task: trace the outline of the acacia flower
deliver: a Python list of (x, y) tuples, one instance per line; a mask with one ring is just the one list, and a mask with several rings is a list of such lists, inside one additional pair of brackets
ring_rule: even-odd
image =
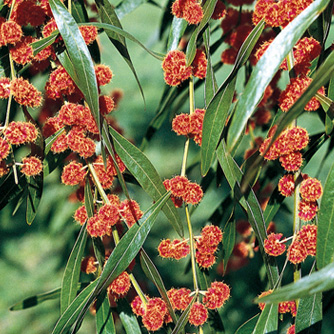
[(63, 171), (61, 177), (61, 181), (66, 185), (74, 185), (78, 184), (82, 181), (83, 181), (86, 174), (86, 170), (84, 169), (82, 164), (74, 161), (73, 161), (66, 165), (63, 169)]
[(287, 171), (296, 171), (302, 166), (303, 160), (301, 152), (297, 151), (294, 151), (290, 153), (285, 155), (282, 155), (279, 159), (280, 162), (282, 167)]
[(308, 255), (315, 256), (316, 254), (317, 233), (317, 226), (312, 224), (308, 224), (303, 226), (302, 227), (298, 233), (298, 237), (305, 243), (307, 249)]
[(192, 74), (196, 77), (201, 78), (199, 79), (204, 79), (206, 75), (207, 65), (207, 60), (204, 51), (197, 49), (196, 52), (195, 57), (192, 63)]
[(288, 249), (287, 254), (288, 259), (291, 263), (296, 264), (303, 262), (306, 258), (308, 254), (306, 246), (304, 242), (302, 241), (297, 237), (291, 244)]
[(10, 95), (10, 79), (6, 77), (2, 77), (1, 79), (0, 77), (0, 98), (3, 99), (8, 98)]
[(37, 136), (37, 131), (34, 125), (30, 123), (26, 122), (19, 122), (11, 121), (4, 131), (4, 134), (6, 138), (7, 142), (13, 145), (18, 145), (23, 144), (27, 142), (32, 142), (36, 140)]
[(264, 240), (264, 249), (266, 253), (272, 256), (278, 256), (284, 253), (284, 252), (286, 248), (285, 244), (279, 242), (283, 235), (282, 233), (274, 234), (276, 233), (272, 233), (270, 234), (269, 234), (268, 238)]
[(88, 256), (84, 258), (81, 263), (81, 271), (86, 273), (87, 274), (95, 273), (97, 270), (96, 262), (96, 258), (93, 256)]
[(172, 5), (172, 14), (177, 17), (179, 18), (183, 18), (190, 24), (197, 24), (202, 20), (203, 16), (203, 11), (201, 5), (195, 0), (175, 0), (173, 4)]
[(168, 291), (167, 292), (168, 298), (169, 298), (172, 305), (173, 309), (184, 311), (190, 303), (191, 302), (193, 297), (190, 296), (191, 290), (186, 288), (175, 289), (173, 288)]
[(159, 329), (163, 326), (165, 316), (167, 313), (167, 307), (165, 303), (162, 299), (158, 298), (151, 298), (153, 299), (149, 299), (147, 304), (145, 313), (142, 317), (142, 320), (145, 327), (148, 331), (155, 331)]
[(294, 176), (293, 174), (288, 173), (281, 177), (278, 184), (278, 189), (283, 196), (288, 197), (293, 195), (295, 187)]
[(183, 113), (174, 117), (173, 121), (172, 122), (172, 128), (174, 132), (176, 132), (177, 135), (184, 135), (186, 136), (191, 133), (191, 127), (190, 123), (191, 117), (189, 114)]
[(18, 42), (21, 38), (23, 34), (22, 30), (19, 24), (14, 21), (10, 20), (5, 22), (1, 25), (0, 31), (1, 37), (3, 44), (14, 44)]
[(94, 215), (88, 219), (86, 227), (88, 234), (92, 237), (101, 237), (109, 233), (110, 227), (108, 223), (104, 221), (100, 220), (98, 215)]
[(21, 169), (21, 172), (27, 176), (35, 176), (41, 173), (43, 169), (43, 167), (42, 163), (40, 159), (36, 157), (26, 157), (22, 159), (22, 163), (23, 165)]
[(10, 146), (6, 140), (4, 138), (0, 137), (0, 161), (5, 160), (8, 155), (10, 151)]
[(302, 199), (299, 203), (298, 206), (298, 217), (303, 220), (305, 221), (309, 221), (313, 219), (316, 215), (318, 210), (318, 205), (316, 201), (312, 202), (313, 201), (307, 201)]
[(170, 180), (170, 189), (173, 195), (177, 197), (182, 197), (185, 195), (186, 191), (186, 187), (188, 186), (189, 182), (189, 180), (184, 176), (176, 176)]
[(188, 182), (190, 183), (186, 186), (185, 193), (182, 197), (183, 199), (186, 203), (194, 205), (199, 203), (201, 200), (203, 196), (203, 192), (201, 187), (197, 184), (192, 182)]
[(132, 226), (142, 217), (143, 213), (140, 209), (139, 204), (134, 200), (129, 200), (127, 199), (122, 202), (121, 203), (119, 207), (119, 212), (122, 220), (126, 222), (126, 224), (130, 227)]
[(206, 253), (201, 253), (200, 251), (196, 250), (195, 259), (199, 266), (203, 268), (208, 268), (212, 267), (215, 262), (216, 262), (216, 258), (214, 254), (213, 253), (209, 253), (205, 254)]
[(75, 211), (74, 215), (74, 219), (81, 225), (83, 225), (86, 221), (88, 218), (87, 212), (85, 206), (86, 205), (82, 205)]
[(291, 325), (287, 330), (287, 333), (285, 334), (295, 334), (295, 324)]
[(79, 29), (82, 36), (84, 40), (86, 45), (88, 45), (92, 43), (96, 40), (98, 33), (97, 28), (94, 26), (79, 26)]
[(161, 257), (168, 258), (172, 258), (178, 260), (187, 256), (190, 252), (190, 247), (186, 241), (184, 240), (180, 240), (176, 239), (171, 242), (170, 238), (165, 240), (162, 240), (158, 247), (159, 254)]
[(221, 230), (218, 226), (212, 225), (207, 225), (202, 229), (201, 233), (202, 237), (202, 242), (207, 243), (213, 246), (218, 246), (218, 245), (222, 240), (223, 234)]
[(45, 20), (46, 16), (44, 9), (41, 6), (37, 4), (32, 0), (27, 0), (25, 1), (16, 2), (16, 5), (13, 10), (11, 17), (21, 26), (25, 26), (29, 24), (34, 27), (42, 26)]
[(115, 109), (115, 105), (114, 101), (112, 97), (105, 95), (103, 95), (99, 97), (99, 106), (101, 115), (105, 116)]
[(125, 271), (122, 273), (115, 279), (113, 281), (109, 286), (111, 291), (118, 297), (116, 298), (122, 298), (126, 295), (129, 290), (131, 286), (130, 278), (128, 273)]
[(42, 99), (41, 92), (36, 89), (33, 85), (29, 83), (29, 81), (24, 79), (21, 77), (17, 78), (14, 78), (11, 82), (10, 89), (15, 101), (20, 104), (25, 106), (32, 107), (36, 107), (40, 105), (42, 101)]
[(99, 209), (98, 213), (99, 219), (110, 225), (108, 226), (114, 226), (118, 222), (120, 218), (118, 206), (111, 204), (105, 204)]
[(33, 53), (33, 49), (31, 45), (29, 45), (33, 42), (33, 38), (30, 36), (25, 36), (18, 42), (13, 46), (9, 48), (10, 53), (13, 59), (17, 64), (24, 65), (31, 61), (34, 57)]
[(94, 162), (93, 165), (95, 171), (97, 175), (99, 181), (104, 189), (110, 188), (112, 186), (114, 177), (113, 176), (113, 175), (107, 172), (104, 167), (103, 160), (102, 156), (98, 156)]
[(164, 78), (167, 85), (173, 86), (177, 86), (183, 81), (187, 79), (191, 76), (191, 66), (186, 66), (186, 55), (182, 51), (176, 50), (171, 50), (165, 57), (162, 63), (162, 68), (164, 72)]
[(204, 305), (209, 309), (214, 309), (222, 307), (226, 300), (229, 299), (230, 295), (230, 289), (228, 285), (222, 282), (220, 282), (214, 281), (216, 282), (212, 282), (210, 287), (205, 294), (203, 301)]
[(98, 86), (102, 86), (107, 84), (111, 81), (113, 74), (111, 70), (108, 66), (101, 64), (94, 66), (94, 68)]
[(188, 322), (189, 320), (189, 323), (195, 326), (199, 326), (203, 325), (206, 321), (208, 317), (208, 312), (205, 306), (202, 304), (198, 302), (195, 302), (192, 306), (190, 310), (189, 317)]
[(304, 200), (313, 202), (317, 200), (322, 196), (322, 191), (323, 193), (321, 182), (315, 178), (310, 178), (310, 177), (305, 180), (302, 181), (300, 185), (300, 194), (301, 196)]

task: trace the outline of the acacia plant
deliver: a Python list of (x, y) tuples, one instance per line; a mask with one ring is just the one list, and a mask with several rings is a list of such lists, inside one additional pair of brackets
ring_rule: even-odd
[[(0, 145), (1, 207), (15, 203), (15, 211), (26, 201), (26, 222), (37, 225), (44, 180), (58, 170), (64, 189), (71, 188), (78, 208), (73, 212), (76, 240), (64, 269), (63, 279), (52, 293), (45, 292), (11, 306), (13, 311), (30, 307), (49, 299), (59, 299), (59, 319), (54, 325), (52, 334), (77, 333), (88, 313), (96, 320), (96, 333), (232, 333), (296, 333), (313, 330), (317, 333), (327, 329), (334, 285), (334, 171), (331, 165), (333, 143), (334, 55), (330, 39), (333, 0), (202, 0), (151, 1), (151, 6), (158, 6), (161, 14), (161, 26), (156, 28), (163, 46), (159, 52), (153, 51), (122, 28), (121, 19), (146, 1), (70, 0), (5, 0), (1, 8), (0, 24), (1, 62), (0, 94), (2, 110)], [(101, 53), (108, 52), (121, 55), (142, 94), (136, 105), (145, 110), (145, 98), (152, 92), (141, 88), (141, 68), (136, 68), (136, 53), (129, 52), (128, 43), (147, 54), (149, 62), (160, 62), (161, 96), (154, 117), (147, 120), (148, 113), (141, 113), (148, 125), (140, 141), (127, 137), (127, 129), (120, 126), (114, 113), (123, 94), (112, 83), (113, 76), (125, 75), (101, 62)], [(168, 138), (183, 147), (183, 154), (175, 159), (179, 169), (164, 176), (148, 157), (155, 137), (168, 128)], [(145, 24), (146, 17), (137, 17)]]

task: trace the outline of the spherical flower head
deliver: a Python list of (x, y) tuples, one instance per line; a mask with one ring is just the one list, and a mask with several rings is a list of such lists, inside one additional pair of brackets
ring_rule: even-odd
[(189, 317), (188, 322), (189, 320), (189, 323), (195, 326), (199, 326), (203, 325), (206, 321), (208, 317), (208, 312), (205, 306), (202, 304), (198, 302), (195, 302), (192, 306), (190, 310)]
[(9, 125), (5, 128), (4, 132), (7, 142), (13, 145), (19, 145), (28, 142), (28, 136), (27, 127), (24, 125), (27, 123), (21, 122), (17, 122), (13, 121), (9, 123)]
[(277, 143), (279, 138), (273, 143), (271, 145), (269, 149), (268, 148), (272, 140), (272, 137), (269, 137), (264, 140), (259, 149), (260, 154), (267, 160), (274, 160), (278, 158), (279, 156), (279, 151), (277, 148)]
[(298, 233), (298, 237), (302, 240), (301, 241), (305, 243), (307, 249), (308, 255), (315, 256), (316, 254), (317, 233), (317, 225), (308, 224), (303, 226), (302, 227)]
[(43, 169), (43, 167), (42, 163), (40, 159), (36, 157), (26, 157), (22, 159), (22, 163), (23, 165), (21, 169), (21, 172), (27, 176), (35, 176), (41, 173)]
[(242, 241), (237, 243), (236, 243), (233, 248), (232, 254), (236, 257), (241, 258), (247, 258), (249, 254), (250, 246), (249, 244), (244, 241)]
[(203, 16), (203, 12), (202, 8), (199, 3), (195, 0), (175, 0), (172, 6), (172, 14), (177, 17), (179, 18), (183, 18), (190, 24), (197, 24), (202, 20)]
[(196, 77), (203, 79), (206, 77), (207, 63), (207, 59), (205, 54), (204, 51), (197, 49), (196, 52), (195, 57), (192, 63), (192, 74)]
[(303, 199), (307, 201), (312, 201), (310, 202), (317, 201), (322, 195), (323, 191), (322, 186), (320, 181), (315, 178), (306, 178), (308, 179), (302, 181), (300, 185), (300, 194)]
[(116, 225), (120, 218), (118, 207), (118, 206), (111, 204), (105, 204), (99, 209), (98, 213), (99, 219), (103, 221), (111, 226), (112, 226)]
[(197, 250), (195, 255), (196, 261), (200, 267), (208, 269), (207, 268), (211, 268), (216, 261), (216, 257), (212, 254), (206, 254), (202, 253)]
[(295, 324), (291, 325), (287, 330), (287, 333), (285, 334), (295, 334)]
[(294, 175), (292, 174), (286, 174), (280, 178), (278, 185), (278, 189), (282, 196), (289, 197), (293, 195), (295, 188)]
[(143, 316), (145, 313), (146, 309), (140, 297), (138, 296), (136, 296), (131, 303), (132, 312), (136, 315), (139, 316)]
[(94, 26), (79, 26), (79, 29), (82, 36), (87, 46), (88, 45), (92, 43), (96, 40), (98, 33), (98, 31), (96, 27)]
[(35, 1), (32, 0), (27, 0), (25, 1), (17, 2), (16, 1), (17, 5), (12, 14), (13, 19), (21, 26), (25, 26), (29, 24), (34, 27), (37, 27), (43, 25), (46, 17), (44, 9), (39, 5), (33, 2)]
[(197, 252), (204, 255), (214, 254), (217, 250), (217, 245), (214, 245), (209, 242), (208, 239), (203, 239), (203, 237), (202, 236), (197, 238), (195, 245)]
[(9, 97), (10, 95), (10, 79), (6, 77), (2, 77), (1, 79), (0, 77), (0, 99), (4, 99)]
[(0, 161), (6, 159), (10, 151), (10, 146), (6, 140), (4, 138), (0, 137)]
[(296, 151), (304, 149), (308, 144), (309, 140), (309, 136), (307, 130), (303, 128), (299, 127), (293, 127), (283, 132), (281, 136), (285, 136), (287, 144), (286, 145), (286, 151), (281, 154), (287, 154), (293, 151)]
[(202, 237), (202, 241), (214, 246), (218, 246), (218, 245), (222, 240), (223, 234), (221, 230), (218, 226), (212, 225), (208, 225), (204, 227), (201, 232)]
[(66, 135), (65, 132), (58, 137), (57, 138), (54, 143), (53, 143), (51, 147), (51, 151), (54, 153), (60, 153), (65, 151), (68, 147)]
[(11, 21), (7, 21), (2, 24), (0, 29), (1, 39), (3, 40), (4, 44), (14, 44), (18, 42), (21, 38), (23, 34), (22, 30), (19, 24), (14, 21), (9, 20)]
[(67, 144), (70, 149), (75, 152), (79, 154), (80, 157), (86, 158), (90, 157), (94, 155), (96, 146), (95, 142), (91, 139), (87, 137), (85, 137), (83, 130), (77, 130), (74, 126), (69, 132), (67, 136)]
[(61, 177), (61, 181), (66, 185), (74, 185), (78, 184), (83, 181), (86, 174), (86, 170), (84, 169), (82, 164), (74, 161), (73, 161), (66, 165), (63, 169), (63, 171)]
[(14, 78), (11, 82), (10, 89), (15, 101), (20, 104), (25, 106), (32, 107), (37, 107), (41, 105), (42, 99), (41, 92), (36, 89), (33, 85), (29, 83), (29, 81), (24, 79), (21, 77), (17, 78)]
[(201, 146), (202, 142), (202, 131), (204, 118), (206, 110), (202, 109), (195, 109), (194, 113), (191, 114), (190, 125), (191, 130), (190, 137), (191, 139), (192, 137), (195, 142), (195, 143)]
[(177, 86), (183, 81), (187, 79), (191, 76), (191, 66), (186, 66), (186, 55), (182, 51), (176, 50), (172, 50), (167, 54), (162, 63), (162, 68), (164, 72), (164, 78), (167, 85), (173, 86)]
[(311, 221), (316, 216), (318, 209), (318, 205), (316, 201), (312, 202), (313, 201), (307, 201), (302, 199), (299, 203), (298, 206), (298, 217), (303, 220), (306, 221)]
[(96, 258), (93, 256), (88, 256), (84, 258), (81, 263), (81, 271), (87, 274), (91, 274), (96, 272), (97, 270), (96, 262)]
[(302, 165), (303, 161), (302, 155), (301, 152), (297, 151), (294, 151), (290, 153), (282, 156), (279, 159), (280, 162), (282, 167), (287, 171), (291, 172), (294, 171), (298, 171)]
[(76, 221), (81, 225), (83, 225), (86, 221), (88, 218), (87, 212), (85, 206), (86, 205), (82, 205), (75, 211), (74, 216), (75, 221)]
[[(171, 193), (171, 197), (170, 197), (176, 208), (180, 208), (181, 207), (183, 203), (183, 199), (181, 197), (177, 197), (172, 194)], [(163, 185), (164, 185), (167, 191), (169, 191), (171, 190), (170, 181), (171, 180), (167, 179), (163, 181)]]
[(172, 257), (172, 253), (171, 240), (169, 239), (165, 239), (161, 241), (158, 247), (158, 251), (160, 256), (164, 258), (170, 258)]
[(113, 74), (111, 70), (108, 66), (101, 64), (94, 66), (94, 68), (95, 72), (98, 86), (102, 86), (107, 84), (111, 81)]
[(199, 203), (201, 200), (203, 196), (203, 192), (201, 186), (196, 183), (190, 182), (189, 183), (186, 187), (185, 192), (184, 196), (183, 194), (183, 199), (186, 203), (194, 205)]
[(100, 220), (98, 215), (94, 215), (88, 219), (86, 227), (88, 234), (92, 237), (101, 237), (108, 234), (110, 227), (108, 224), (103, 221)]
[(139, 204), (134, 200), (129, 200), (127, 199), (120, 203), (119, 212), (122, 220), (126, 222), (126, 224), (130, 227), (132, 226), (142, 217), (143, 213), (140, 209)]
[(291, 313), (293, 315), (291, 316), (296, 316), (297, 310), (295, 301), (285, 301), (280, 303), (279, 302), (278, 312), (281, 314), (287, 313)]
[(33, 53), (33, 49), (31, 45), (29, 45), (33, 42), (33, 38), (31, 36), (27, 36), (18, 41), (14, 46), (10, 47), (10, 53), (13, 59), (17, 64), (24, 65), (31, 61), (34, 57)]
[[(117, 170), (115, 166), (113, 158), (110, 155), (107, 160), (107, 173), (111, 174), (115, 176), (117, 175)], [(123, 162), (117, 154), (115, 154), (115, 159), (120, 172), (122, 173), (125, 171), (126, 167)]]
[(182, 240), (175, 239), (171, 244), (171, 257), (177, 260), (179, 260), (182, 258), (186, 257), (190, 252), (190, 247), (186, 241), (185, 240), (181, 241)]
[(167, 292), (168, 298), (169, 298), (172, 305), (173, 309), (184, 311), (190, 303), (193, 297), (190, 296), (191, 290), (190, 290), (186, 288), (175, 289), (173, 288), (168, 291)]
[(170, 180), (170, 189), (173, 195), (177, 197), (182, 197), (185, 195), (186, 189), (189, 183), (189, 181), (186, 177), (182, 176), (176, 176)]
[(121, 274), (115, 279), (113, 281), (110, 285), (110, 288), (112, 292), (118, 296), (118, 298), (121, 298), (125, 296), (129, 290), (131, 286), (130, 278), (128, 273), (125, 271)]
[(49, 137), (59, 130), (64, 127), (63, 122), (58, 118), (60, 117), (51, 117), (47, 119), (43, 127), (42, 132), (42, 133), (44, 137)]
[(222, 1), (218, 0), (215, 7), (214, 11), (211, 17), (212, 19), (217, 20), (221, 19), (222, 18), (226, 15), (226, 7), (224, 3)]
[(51, 19), (48, 23), (44, 25), (42, 32), (42, 34), (44, 38), (49, 36), (53, 33), (52, 32), (58, 29), (57, 25), (54, 19)]
[(226, 300), (228, 300), (230, 296), (230, 289), (228, 285), (222, 282), (216, 282), (218, 281), (211, 283), (210, 287), (207, 291), (203, 299), (203, 302), (207, 309), (214, 309), (222, 307)]
[(306, 258), (308, 254), (307, 249), (305, 243), (298, 238), (296, 238), (291, 244), (288, 249), (287, 254), (288, 259), (291, 263), (296, 264), (303, 262)]
[(59, 111), (58, 117), (61, 122), (65, 125), (83, 125), (83, 120), (86, 115), (85, 114), (85, 107), (82, 105), (74, 103), (65, 103), (61, 108)]
[(112, 97), (105, 95), (103, 95), (99, 97), (99, 106), (101, 115), (105, 116), (115, 109), (115, 105), (114, 101)]
[(148, 302), (146, 306), (146, 311), (142, 318), (143, 323), (145, 327), (148, 331), (156, 331), (162, 327), (164, 322), (165, 315), (167, 314), (167, 307), (165, 303), (162, 299), (158, 298), (153, 298), (148, 301)]
[(178, 134), (176, 135), (184, 135), (186, 136), (190, 134), (191, 132), (191, 128), (190, 124), (191, 116), (188, 114), (183, 113), (174, 117), (173, 121), (172, 122), (172, 130)]
[(269, 234), (268, 238), (264, 240), (264, 249), (267, 254), (273, 256), (278, 256), (284, 253), (286, 248), (285, 244), (279, 242), (283, 235), (282, 233), (276, 233), (278, 234), (272, 233), (270, 234)]

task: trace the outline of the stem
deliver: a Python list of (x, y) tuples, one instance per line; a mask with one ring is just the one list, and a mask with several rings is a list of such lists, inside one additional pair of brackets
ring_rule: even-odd
[(68, 0), (68, 11), (71, 15), (72, 11), (72, 1), (70, 0)]
[(181, 171), (180, 175), (183, 176), (185, 176), (186, 172), (186, 168), (187, 160), (189, 149), (190, 140), (188, 137), (185, 143), (184, 151), (183, 155)]
[(93, 164), (89, 163), (88, 166), (90, 172), (93, 178), (94, 182), (95, 185), (98, 191), (104, 202), (108, 204), (110, 203), (108, 198), (100, 182), (99, 181), (93, 166)]
[(185, 205), (185, 209), (187, 222), (189, 234), (190, 244), (190, 253), (191, 257), (192, 273), (193, 277), (194, 289), (196, 291), (198, 291), (198, 283), (196, 273), (196, 267), (195, 254), (194, 237), (191, 224), (189, 211), (188, 209), (188, 205)]
[[(299, 191), (299, 189), (300, 185), (298, 184), (295, 189), (294, 196), (294, 204), (293, 223), (293, 232), (295, 236), (298, 232), (300, 228), (300, 220), (298, 214), (298, 208), (300, 200)], [(294, 277), (294, 282), (298, 281), (301, 277), (301, 274), (300, 265), (295, 265), (293, 277)], [(298, 172), (294, 174), (294, 176), (295, 184), (300, 172)]]

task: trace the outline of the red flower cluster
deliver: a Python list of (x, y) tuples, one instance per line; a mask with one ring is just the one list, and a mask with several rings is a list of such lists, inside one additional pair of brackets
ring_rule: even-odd
[[(13, 121), (5, 128), (4, 133), (4, 135), (6, 139), (7, 142), (13, 145), (18, 145), (36, 141), (38, 133), (36, 128), (32, 123), (26, 122), (17, 122)], [(6, 145), (3, 141), (2, 144), (3, 148), (4, 146), (4, 152), (6, 152)]]
[(264, 240), (264, 249), (266, 253), (272, 256), (278, 256), (284, 253), (286, 248), (285, 244), (280, 242), (281, 237), (282, 239), (283, 234), (279, 233), (278, 234), (272, 233), (268, 236), (268, 238)]
[(288, 259), (291, 263), (296, 264), (300, 263), (304, 261), (308, 255), (312, 256), (316, 256), (316, 250), (317, 230), (317, 226), (308, 224), (303, 226), (297, 234), (294, 240), (291, 244), (288, 249), (287, 254)]
[(176, 239), (171, 242), (171, 240), (169, 239), (164, 239), (166, 240), (162, 240), (158, 247), (159, 255), (164, 258), (172, 258), (178, 260), (187, 256), (190, 252), (190, 247), (187, 242), (187, 240), (180, 240)]
[[(296, 304), (295, 301), (286, 301), (279, 303), (278, 310), (279, 314), (283, 314), (288, 312), (292, 313), (290, 314), (295, 317), (297, 312)], [(272, 293), (273, 291), (274, 290), (269, 290), (260, 294), (258, 297), (259, 298), (266, 296)], [(264, 303), (260, 303), (260, 301), (258, 305), (262, 312), (266, 304)]]
[(172, 14), (177, 17), (185, 19), (189, 24), (197, 24), (202, 20), (203, 16), (203, 10), (200, 4), (200, 3), (195, 0), (175, 0), (173, 4), (172, 5)]
[(196, 244), (196, 260), (200, 267), (205, 268), (209, 268), (215, 263), (216, 259), (214, 254), (217, 250), (219, 244), (222, 240), (223, 235), (221, 230), (216, 226), (212, 225), (208, 225), (203, 228), (201, 232), (201, 236), (197, 239)]
[(81, 263), (81, 271), (86, 273), (87, 274), (95, 273), (97, 270), (96, 262), (97, 262), (96, 258), (93, 256), (88, 256), (84, 258)]
[(280, 135), (268, 149), (268, 147), (272, 139), (271, 130), (268, 138), (264, 140), (259, 150), (261, 155), (264, 155), (264, 158), (268, 160), (274, 160), (280, 157), (280, 162), (283, 168), (288, 171), (296, 171), (300, 168), (302, 164), (302, 160), (300, 152), (298, 152), (307, 146), (309, 139), (308, 133), (305, 129), (298, 127), (292, 127), (292, 128), (285, 130)]
[(171, 191), (172, 195), (171, 198), (178, 208), (182, 205), (182, 200), (188, 204), (194, 204), (192, 205), (198, 204), (201, 200), (203, 196), (203, 192), (200, 186), (196, 183), (190, 182), (186, 177), (182, 176), (176, 176), (171, 179), (166, 179), (163, 183), (167, 191)]
[(295, 187), (294, 176), (293, 174), (289, 173), (288, 173), (281, 177), (278, 184), (278, 189), (283, 196), (288, 197), (293, 195)]
[(22, 105), (30, 107), (36, 107), (41, 105), (42, 99), (41, 92), (38, 91), (33, 85), (29, 83), (29, 81), (24, 79), (21, 77), (17, 78), (14, 78), (11, 82), (10, 86), (10, 90), (16, 102)]
[(226, 300), (228, 300), (230, 296), (230, 289), (228, 285), (222, 282), (218, 282), (216, 281), (212, 283), (210, 284), (212, 285), (208, 289), (203, 299), (203, 302), (205, 306), (209, 309), (214, 309), (222, 307)]
[(61, 181), (66, 185), (76, 185), (83, 181), (86, 174), (86, 171), (82, 164), (74, 161), (73, 161), (66, 165), (63, 169), (63, 171), (61, 177)]
[(120, 298), (124, 298), (126, 294), (127, 294), (131, 286), (131, 283), (129, 275), (125, 270), (124, 272), (119, 275), (116, 279), (114, 279), (112, 283), (108, 286), (107, 291), (108, 296), (109, 300), (114, 301)]
[(169, 299), (174, 310), (179, 310), (184, 311), (190, 303), (192, 301), (192, 297), (190, 295), (191, 291), (189, 289), (185, 288), (175, 289), (173, 288), (167, 291), (167, 295)]
[(205, 306), (202, 304), (198, 302), (195, 302), (192, 306), (190, 310), (189, 317), (188, 319), (189, 323), (195, 326), (199, 326), (203, 325), (206, 321), (208, 317), (208, 312)]
[(177, 135), (183, 135), (187, 136), (193, 139), (200, 147), (202, 142), (202, 134), (203, 122), (205, 113), (205, 109), (195, 109), (194, 113), (188, 114), (183, 113), (178, 115), (173, 119), (172, 126), (173, 131), (177, 133)]
[(40, 159), (36, 157), (26, 157), (22, 159), (22, 163), (23, 165), (21, 169), (21, 172), (27, 176), (35, 176), (41, 173), (43, 169), (43, 167), (42, 163)]

